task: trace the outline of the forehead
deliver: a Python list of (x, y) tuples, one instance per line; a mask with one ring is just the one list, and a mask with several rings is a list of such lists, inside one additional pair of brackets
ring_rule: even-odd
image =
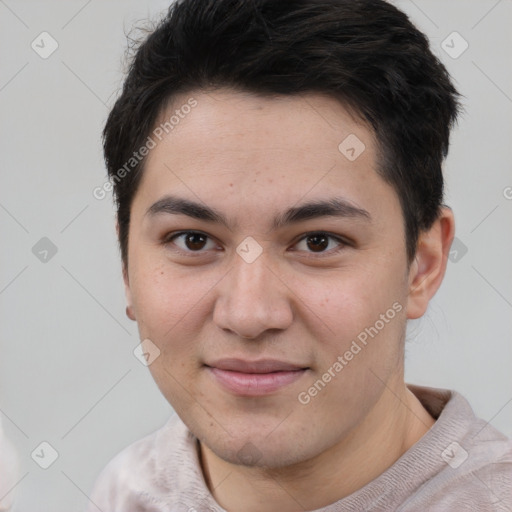
[[(335, 99), (316, 94), (268, 98), (237, 91), (219, 90), (207, 92), (198, 91), (176, 97), (159, 118), (154, 130), (166, 131), (147, 156), (139, 195), (146, 203), (157, 201), (166, 194), (179, 192), (185, 197), (203, 200), (220, 210), (238, 204), (248, 214), (260, 216), (262, 207), (276, 209), (278, 205), (290, 207), (301, 201), (342, 195), (355, 205), (367, 209), (369, 204), (387, 194), (393, 196), (394, 192), (377, 172), (377, 153), (374, 135), (367, 125), (353, 115)], [(183, 108), (194, 103), (194, 108)]]
[[(266, 97), (246, 92), (223, 89), (214, 91), (198, 91), (176, 97), (157, 120), (155, 129), (164, 128), (163, 143), (186, 143), (187, 148), (195, 150), (195, 157), (208, 156), (217, 153), (235, 152), (254, 153), (291, 151), (298, 156), (311, 151), (314, 158), (320, 158), (320, 151), (325, 155), (337, 158), (343, 153), (350, 159), (365, 151), (367, 165), (375, 152), (375, 142), (373, 133), (365, 123), (334, 98), (319, 94), (286, 95)], [(339, 152), (350, 148), (338, 147), (351, 135), (349, 141), (357, 152), (353, 154)], [(197, 104), (194, 108), (186, 107), (192, 100)], [(154, 150), (148, 160), (159, 152)]]

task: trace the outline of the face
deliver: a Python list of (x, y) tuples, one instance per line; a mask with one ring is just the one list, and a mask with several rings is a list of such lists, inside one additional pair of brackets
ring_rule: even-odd
[(238, 464), (279, 467), (310, 459), (344, 439), (379, 400), (386, 385), (403, 376), (403, 349), (409, 282), (402, 213), (396, 192), (377, 173), (377, 150), (373, 133), (335, 100), (318, 95), (265, 99), (241, 92), (220, 90), (208, 93), (198, 92), (177, 99), (161, 119), (166, 120), (192, 96), (198, 104), (185, 115), (149, 152), (142, 180), (132, 205), (126, 283), (127, 298), (138, 323), (141, 340), (148, 339), (161, 351), (149, 368), (163, 394), (196, 437), (222, 459)]

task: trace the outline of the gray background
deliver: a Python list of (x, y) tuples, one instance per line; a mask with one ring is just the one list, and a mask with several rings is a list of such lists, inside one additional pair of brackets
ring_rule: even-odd
[[(72, 512), (82, 510), (95, 477), (108, 460), (124, 446), (159, 427), (172, 412), (145, 368), (131, 353), (139, 341), (135, 324), (127, 320), (114, 227), (114, 211), (109, 197), (99, 202), (91, 191), (105, 182), (99, 135), (121, 83), (125, 33), (133, 25), (166, 9), (168, 1), (0, 1), (0, 55), (1, 163), (0, 214), (2, 249), (0, 257), (0, 408), (5, 431), (19, 452), (21, 467), (15, 511)], [(467, 397), (479, 415), (507, 434), (512, 435), (511, 337), (512, 327), (512, 129), (511, 0), (396, 1), (429, 37), (434, 51), (443, 59), (464, 97), (465, 113), (453, 136), (451, 152), (446, 164), (447, 200), (456, 213), (458, 243), (442, 287), (423, 320), (411, 322), (406, 356), (407, 382), (456, 389)], [(30, 456), (43, 440), (51, 444), (60, 455), (48, 469), (41, 469)], [(48, 59), (41, 58), (30, 46), (46, 30), (60, 45)], [(456, 58), (445, 53), (441, 44), (455, 30), (470, 44), (467, 50)], [(33, 247), (45, 236), (58, 248), (55, 255), (49, 252), (44, 263), (33, 252)], [(453, 54), (460, 52), (462, 41), (453, 36), (447, 40)]]

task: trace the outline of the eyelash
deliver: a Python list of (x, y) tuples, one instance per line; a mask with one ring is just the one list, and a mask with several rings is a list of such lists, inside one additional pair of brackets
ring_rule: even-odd
[[(312, 231), (304, 234), (293, 244), (294, 246), (309, 237), (317, 235), (324, 235), (328, 238), (336, 241), (339, 245), (334, 249), (326, 251), (321, 251), (317, 253), (308, 251), (308, 257), (318, 258), (326, 255), (331, 256), (338, 253), (351, 244), (348, 241), (337, 235), (324, 231)], [(212, 237), (201, 231), (190, 230), (188, 231), (184, 231), (173, 233), (171, 233), (163, 238), (162, 243), (165, 245), (169, 245), (176, 239), (182, 236), (192, 234), (204, 235), (209, 240), (213, 240)], [(188, 250), (186, 251), (176, 246), (176, 251), (187, 255), (188, 256), (201, 256), (206, 251), (200, 250), (196, 251)]]

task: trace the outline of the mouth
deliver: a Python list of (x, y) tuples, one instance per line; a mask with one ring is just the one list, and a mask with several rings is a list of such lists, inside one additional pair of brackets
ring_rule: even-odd
[(299, 380), (311, 368), (283, 361), (271, 360), (248, 361), (237, 359), (221, 359), (205, 365), (207, 370), (221, 387), (234, 394), (242, 396), (260, 396), (275, 392)]

